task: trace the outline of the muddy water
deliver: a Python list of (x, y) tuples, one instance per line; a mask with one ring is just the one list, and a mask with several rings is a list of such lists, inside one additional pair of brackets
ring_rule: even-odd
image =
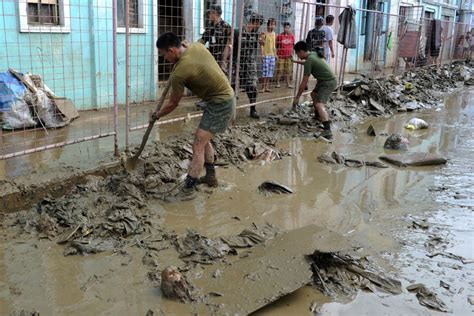
[[(467, 302), (467, 297), (474, 294), (474, 264), (463, 265), (460, 261), (442, 257), (427, 258), (425, 244), (431, 234), (445, 239), (446, 251), (472, 259), (474, 255), (473, 185), (474, 175), (472, 164), (473, 141), (474, 93), (472, 89), (450, 98), (442, 110), (419, 113), (408, 113), (385, 119), (372, 119), (356, 127), (352, 133), (338, 133), (333, 144), (300, 139), (282, 140), (279, 146), (287, 149), (293, 155), (280, 161), (264, 164), (256, 163), (245, 166), (244, 172), (231, 168), (217, 170), (223, 187), (211, 194), (205, 192), (195, 201), (172, 204), (152, 203), (153, 209), (160, 215), (162, 224), (181, 233), (191, 227), (208, 236), (228, 235), (239, 232), (251, 223), (268, 221), (286, 230), (314, 224), (332, 229), (358, 242), (373, 253), (372, 259), (405, 284), (422, 282), (434, 290), (456, 315), (472, 314), (473, 307)], [(112, 314), (123, 315), (144, 315), (148, 309), (172, 315), (188, 314), (194, 311), (194, 307), (162, 299), (159, 292), (147, 278), (148, 269), (142, 263), (143, 253), (134, 248), (128, 249), (126, 255), (105, 253), (80, 257), (62, 257), (63, 248), (48, 240), (14, 239), (0, 231), (0, 315), (22, 309), (37, 310), (46, 315)], [(377, 295), (362, 292), (352, 298), (342, 297), (328, 298), (307, 286), (257, 313), (299, 315), (310, 314), (310, 305), (318, 306), (322, 314), (428, 314), (434, 313), (419, 305), (414, 294), (405, 293), (397, 296)], [(410, 151), (426, 151), (446, 155), (450, 160), (446, 167), (400, 168), (377, 169), (369, 168), (354, 169), (320, 164), (315, 157), (325, 152), (337, 151), (349, 157), (374, 160), (382, 153), (385, 136), (370, 138), (364, 133), (370, 123), (378, 133), (402, 132), (410, 139)], [(293, 195), (263, 197), (255, 188), (265, 180), (277, 181), (294, 189)], [(408, 132), (403, 129), (404, 122), (415, 116), (432, 123), (431, 129), (419, 132)], [(179, 260), (173, 251), (159, 252), (161, 268), (169, 264), (178, 264)], [(410, 228), (412, 221), (426, 219), (431, 227), (427, 231)], [(450, 292), (440, 287), (440, 279), (451, 285)], [(445, 268), (445, 264), (458, 265), (461, 269)]]

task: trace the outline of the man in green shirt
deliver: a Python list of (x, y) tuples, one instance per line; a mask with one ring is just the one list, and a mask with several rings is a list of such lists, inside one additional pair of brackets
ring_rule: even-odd
[(337, 83), (335, 75), (327, 64), (321, 51), (313, 52), (309, 52), (307, 42), (301, 41), (295, 44), (294, 49), (298, 57), (301, 61), (294, 61), (297, 63), (304, 65), (304, 74), (297, 93), (293, 102), (293, 106), (299, 105), (299, 100), (307, 85), (310, 75), (312, 75), (317, 79), (317, 83), (311, 94), (315, 111), (315, 118), (320, 120), (323, 124), (325, 130), (319, 135), (328, 139), (332, 139), (332, 135), (329, 117), (324, 105), (328, 102), (328, 101), (332, 92), (336, 89)]
[(193, 147), (193, 157), (189, 171), (183, 186), (176, 195), (175, 199), (186, 200), (194, 198), (196, 185), (200, 174), (205, 165), (207, 175), (199, 180), (211, 186), (217, 186), (214, 164), (214, 152), (211, 141), (215, 134), (224, 132), (235, 113), (235, 102), (234, 93), (225, 75), (210, 52), (200, 43), (193, 43), (184, 47), (176, 34), (169, 32), (161, 35), (158, 39), (156, 44), (160, 53), (166, 60), (175, 65), (173, 72), (170, 77), (171, 94), (168, 103), (155, 113), (156, 118), (158, 119), (170, 113), (177, 107), (186, 87), (205, 102), (203, 117), (196, 132)]

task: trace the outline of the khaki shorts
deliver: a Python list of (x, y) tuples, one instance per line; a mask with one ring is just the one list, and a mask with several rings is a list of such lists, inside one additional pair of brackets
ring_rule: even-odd
[(293, 63), (291, 62), (291, 58), (285, 58), (287, 59), (279, 58), (278, 60), (277, 67), (278, 75), (291, 75), (293, 70)]
[(317, 103), (318, 102), (323, 103), (327, 103), (332, 93), (336, 88), (337, 87), (337, 83), (336, 79), (331, 79), (333, 80), (322, 81), (318, 81), (313, 91), (316, 95), (315, 99)]
[(235, 97), (234, 97), (226, 101), (213, 101), (205, 102), (204, 111), (201, 121), (199, 125), (199, 128), (214, 134), (219, 133), (225, 132), (230, 122), (234, 118), (236, 107), (235, 109), (236, 103)]

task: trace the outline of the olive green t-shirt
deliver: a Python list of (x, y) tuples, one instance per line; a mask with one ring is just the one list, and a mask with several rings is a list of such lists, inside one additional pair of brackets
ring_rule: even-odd
[(304, 64), (304, 75), (306, 76), (311, 74), (319, 81), (324, 81), (333, 80), (336, 78), (330, 67), (327, 63), (324, 58), (320, 58), (315, 52), (311, 52), (306, 60)]
[(184, 86), (189, 89), (200, 98), (205, 101), (226, 101), (230, 99), (235, 95), (229, 83), (227, 78), (211, 54), (205, 46), (200, 43), (193, 43), (188, 46), (176, 64), (170, 79), (170, 83), (172, 92), (184, 93)]

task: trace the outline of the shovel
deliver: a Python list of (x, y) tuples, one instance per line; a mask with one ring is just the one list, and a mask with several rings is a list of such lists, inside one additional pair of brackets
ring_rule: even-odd
[[(125, 162), (125, 169), (130, 172), (136, 169), (139, 165), (143, 165), (144, 161), (139, 158), (146, 144), (152, 129), (157, 119), (154, 113), (150, 119), (149, 124), (146, 131), (144, 135), (140, 146), (137, 152)], [(157, 107), (155, 113), (161, 108), (167, 95), (170, 88), (170, 82), (168, 81), (163, 92), (159, 101), (158, 102)]]

